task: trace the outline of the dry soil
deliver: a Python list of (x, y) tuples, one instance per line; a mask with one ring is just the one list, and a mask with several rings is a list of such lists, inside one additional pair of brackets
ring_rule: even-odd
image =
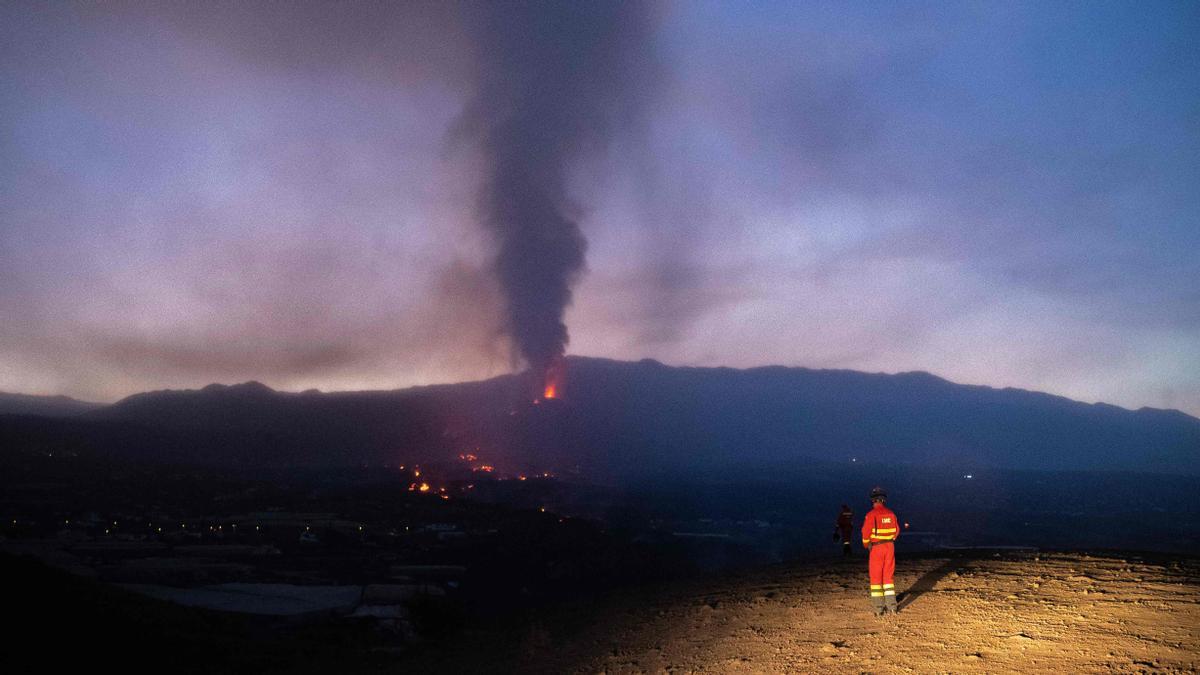
[(990, 553), (898, 560), (896, 583), (901, 593), (899, 615), (876, 620), (869, 611), (865, 559), (776, 566), (750, 575), (687, 584), (644, 597), (626, 596), (596, 608), (590, 627), (566, 637), (555, 636), (554, 626), (534, 627), (524, 639), (521, 671), (606, 673), (711, 672), (731, 673), (798, 672), (803, 673), (1200, 672), (1200, 563), (1197, 559), (1025, 552)]

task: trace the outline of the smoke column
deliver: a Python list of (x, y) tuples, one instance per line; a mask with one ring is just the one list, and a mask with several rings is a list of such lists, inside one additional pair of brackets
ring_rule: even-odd
[(584, 270), (587, 241), (581, 232), (567, 194), (567, 176), (572, 165), (588, 153), (602, 151), (616, 128), (633, 117), (645, 92), (649, 59), (649, 20), (645, 6), (635, 2), (561, 2), (483, 3), (468, 8), (467, 22), (477, 51), (476, 90), (462, 120), (462, 129), (483, 153), (485, 172), (479, 196), (480, 221), (495, 238), (497, 250), (493, 268), (507, 301), (507, 328), (521, 359), (532, 368), (545, 373), (564, 353), (569, 338), (563, 315), (572, 298), (572, 287)]

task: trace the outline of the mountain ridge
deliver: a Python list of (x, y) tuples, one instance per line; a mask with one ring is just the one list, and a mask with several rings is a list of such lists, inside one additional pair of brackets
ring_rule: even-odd
[(106, 406), (104, 404), (85, 401), (62, 395), (37, 395), (6, 392), (0, 391), (0, 414), (38, 415), (49, 417), (67, 417), (76, 415)]
[(1200, 419), (1169, 411), (1135, 411), (1028, 390), (954, 383), (920, 370), (891, 375), (856, 371), (765, 366), (752, 369), (704, 368), (571, 357), (567, 361), (563, 400), (538, 401), (539, 380), (529, 371), (480, 381), (362, 392), (310, 393), (278, 392), (257, 382), (135, 395), (85, 415), (90, 418), (128, 421), (161, 429), (217, 431), (235, 447), (248, 447), (239, 456), (274, 461), (432, 461), (478, 447), (497, 461), (625, 477), (648, 471), (678, 471), (806, 458), (1032, 468), (1085, 468), (1200, 473)]
[[(347, 465), (450, 461), (468, 451), (498, 465), (580, 473), (611, 480), (662, 472), (707, 472), (744, 467), (850, 461), (965, 467), (1138, 471), (1200, 475), (1200, 420), (1178, 411), (1145, 408), (1134, 410), (1022, 389), (957, 384), (921, 370), (895, 374), (769, 366), (746, 369), (666, 366), (656, 361), (627, 362), (568, 356), (561, 399), (541, 400), (541, 379), (528, 371), (479, 381), (359, 392), (278, 392), (259, 382), (140, 393), (80, 415), (81, 421), (122, 422), (184, 441), (163, 444), (162, 459), (245, 464)], [(150, 440), (138, 446), (153, 456)]]
[[(1102, 401), (1090, 402), (1073, 399), (1065, 395), (1020, 387), (960, 383), (924, 370), (890, 372), (829, 368), (813, 368), (801, 366), (767, 365), (738, 368), (727, 366), (680, 366), (668, 365), (654, 359), (643, 359), (636, 361), (623, 361), (598, 357), (567, 356), (568, 363), (587, 361), (616, 364), (647, 365), (677, 370), (687, 370), (747, 373), (779, 370), (791, 372), (822, 373), (838, 373), (895, 378), (913, 376), (959, 387), (982, 389), (997, 392), (1010, 392), (1036, 395), (1080, 405), (1114, 409), (1131, 413), (1145, 412), (1174, 414), (1192, 420), (1200, 421), (1200, 418), (1178, 409), (1147, 406), (1130, 408)], [(277, 389), (256, 380), (233, 383), (211, 383), (197, 389), (193, 388), (174, 389), (168, 388), (135, 393), (108, 404), (81, 402), (94, 408), (105, 408), (118, 405), (128, 400), (159, 394), (182, 394), (202, 392), (240, 391), (251, 390), (284, 395), (309, 395), (394, 394), (429, 390), (429, 389), (483, 384), (518, 377), (520, 373), (508, 373), (481, 380), (469, 380), (461, 382), (424, 384), (390, 389), (355, 389), (326, 391), (314, 388), (297, 391)], [(0, 391), (0, 396), (31, 396), (23, 394), (8, 394)], [(37, 398), (62, 398), (74, 400), (64, 396)]]

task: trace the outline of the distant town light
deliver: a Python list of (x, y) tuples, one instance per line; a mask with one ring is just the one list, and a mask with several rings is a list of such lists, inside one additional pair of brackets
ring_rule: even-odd
[(965, 474), (963, 477), (966, 479), (973, 479), (973, 474)]

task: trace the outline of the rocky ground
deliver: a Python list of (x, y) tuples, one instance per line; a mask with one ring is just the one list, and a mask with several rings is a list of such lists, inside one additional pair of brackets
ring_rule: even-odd
[(649, 672), (915, 672), (919, 673), (1026, 672), (1197, 672), (1200, 668), (1200, 559), (1134, 555), (1018, 552), (977, 552), (951, 557), (899, 558), (895, 583), (900, 591), (900, 615), (876, 620), (869, 611), (864, 560), (783, 565), (719, 581), (695, 582), (645, 596), (627, 595), (596, 606), (586, 628), (564, 631), (553, 620), (527, 631), (517, 669), (526, 672), (644, 673)]

